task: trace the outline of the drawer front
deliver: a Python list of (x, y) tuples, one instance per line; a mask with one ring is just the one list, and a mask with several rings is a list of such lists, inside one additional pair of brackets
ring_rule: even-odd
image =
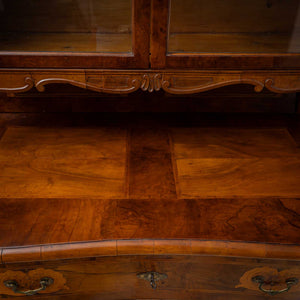
[[(9, 265), (1, 269), (0, 293), (3, 298), (28, 297), (18, 293), (39, 289), (44, 286), (40, 283), (44, 277), (54, 279), (45, 289), (29, 297), (43, 299), (78, 299), (84, 295), (84, 299), (232, 299), (263, 299), (272, 293), (276, 299), (300, 299), (300, 261), (293, 261), (203, 256), (182, 255), (178, 256), (165, 256), (139, 256), (105, 257), (81, 260), (69, 260), (44, 263), (40, 265), (27, 264), (19, 265)], [(13, 281), (17, 283), (17, 290), (12, 287), (7, 287), (7, 281)]]

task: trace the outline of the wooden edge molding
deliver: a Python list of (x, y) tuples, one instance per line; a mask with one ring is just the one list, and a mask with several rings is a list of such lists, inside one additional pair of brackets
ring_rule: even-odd
[(260, 92), (265, 88), (276, 93), (289, 93), (300, 92), (300, 71), (222, 71), (218, 72), (214, 71), (184, 71), (150, 70), (80, 70), (16, 70), (2, 69), (0, 72), (0, 92), (4, 92), (10, 95), (25, 92), (34, 87), (40, 92), (44, 92), (46, 84), (59, 83), (70, 84), (82, 88), (104, 93), (127, 94), (141, 89), (141, 90), (150, 92), (162, 90), (171, 94), (191, 94), (198, 93), (230, 85), (243, 84), (248, 84), (253, 85), (256, 92)]
[(11, 247), (0, 249), (2, 264), (38, 261), (45, 261), (80, 258), (111, 256), (138, 255), (204, 255), (241, 257), (264, 258), (300, 260), (300, 245), (278, 244), (267, 244), (248, 242), (216, 241), (183, 239), (169, 240), (162, 240), (141, 239), (137, 240), (109, 240), (85, 242), (80, 242), (31, 246), (19, 247)]

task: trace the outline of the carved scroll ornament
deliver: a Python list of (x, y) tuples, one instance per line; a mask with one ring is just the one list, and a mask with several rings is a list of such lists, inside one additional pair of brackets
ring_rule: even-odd
[(46, 84), (59, 83), (70, 84), (82, 88), (105, 93), (126, 94), (139, 90), (151, 92), (162, 90), (171, 94), (189, 94), (198, 93), (230, 85), (243, 84), (248, 84), (253, 85), (256, 92), (260, 92), (265, 88), (276, 93), (283, 93), (300, 92), (300, 72), (268, 72), (264, 71), (255, 73), (234, 71), (223, 72), (193, 71), (188, 72), (170, 71), (111, 71), (104, 70), (94, 71), (41, 71), (27, 72), (25, 71), (15, 72), (4, 71), (0, 72), (0, 92), (4, 92), (11, 94), (25, 92), (34, 87), (40, 92), (44, 92)]

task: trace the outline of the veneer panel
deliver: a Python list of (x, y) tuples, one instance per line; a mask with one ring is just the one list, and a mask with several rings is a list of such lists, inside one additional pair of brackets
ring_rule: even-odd
[(60, 197), (73, 197), (78, 198), (83, 197), (124, 198), (125, 188), (126, 148), (126, 130), (120, 129), (75, 129), (69, 128), (41, 129), (32, 127), (20, 128), (15, 127), (7, 130), (0, 144), (0, 152), (1, 180), (0, 197), (35, 197), (39, 198)]
[(205, 197), (232, 197), (236, 196), (251, 197), (277, 196), (282, 197), (298, 197), (300, 193), (300, 155), (299, 148), (286, 129), (220, 129), (193, 129), (188, 128), (177, 130), (173, 128), (174, 153), (177, 169), (180, 198), (195, 198), (201, 195)]

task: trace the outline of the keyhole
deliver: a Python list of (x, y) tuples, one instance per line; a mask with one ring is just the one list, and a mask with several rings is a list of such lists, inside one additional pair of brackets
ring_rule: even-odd
[(156, 289), (157, 287), (156, 282), (154, 276), (153, 272), (152, 274), (151, 272), (151, 278), (150, 282), (152, 289)]

